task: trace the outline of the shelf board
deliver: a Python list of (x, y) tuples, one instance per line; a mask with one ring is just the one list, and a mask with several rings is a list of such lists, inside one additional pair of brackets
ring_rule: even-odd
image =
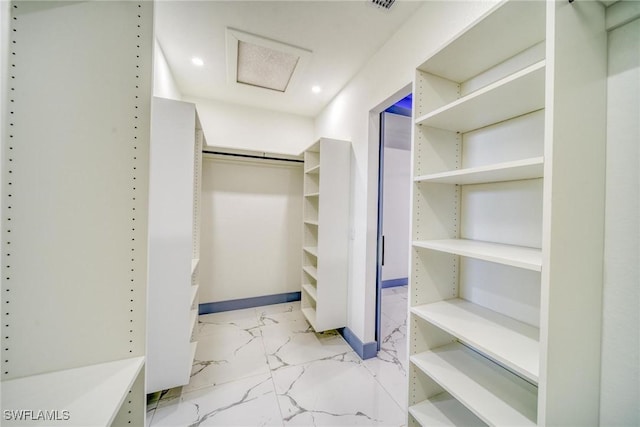
[(537, 388), (503, 368), (459, 343), (453, 343), (430, 351), (411, 356), (410, 361), (488, 425), (523, 426), (535, 426), (537, 414)]
[(199, 259), (192, 259), (191, 277), (192, 276), (193, 276), (199, 264)]
[(310, 284), (303, 284), (302, 287), (313, 300), (317, 302), (317, 288)]
[(306, 224), (308, 224), (312, 225), (317, 226), (319, 225), (317, 220), (313, 221), (315, 220), (304, 220), (305, 225)]
[(318, 250), (317, 246), (306, 246), (302, 248), (304, 251), (316, 257), (318, 256), (317, 250)]
[(426, 182), (433, 183), (465, 185), (509, 181), (539, 178), (543, 177), (544, 161), (543, 157), (530, 158), (471, 168), (455, 170), (447, 172), (418, 176), (414, 178), (414, 182)]
[(303, 266), (303, 270), (313, 278), (317, 281), (317, 268), (312, 266)]
[(418, 68), (456, 82), (463, 82), (510, 58), (545, 39), (545, 2), (526, 2), (510, 1), (499, 4), (471, 24), (445, 44)]
[(419, 248), (424, 248), (483, 260), (535, 271), (541, 271), (542, 259), (542, 253), (541, 249), (487, 242), (462, 239), (445, 239), (439, 240), (413, 241), (413, 246)]
[[(68, 426), (110, 426), (144, 365), (144, 356), (121, 360), (20, 378), (18, 379), (2, 381), (2, 410), (69, 410), (70, 419), (59, 423)], [(5, 420), (2, 425), (34, 425), (23, 421), (12, 422)]]
[(306, 197), (319, 197), (320, 193), (318, 192), (314, 192), (316, 193), (310, 193), (303, 195)]
[(448, 392), (443, 392), (408, 408), (409, 412), (420, 425), (425, 427), (438, 426), (484, 426), (487, 425), (477, 417), (468, 409), (454, 398)]
[(316, 310), (310, 307), (305, 307), (307, 308), (302, 308), (301, 310), (307, 320), (315, 330), (317, 330), (316, 323)]
[(545, 60), (536, 63), (440, 108), (426, 114), (416, 119), (416, 124), (428, 126), (462, 133), (477, 129), (544, 108), (545, 102), (544, 80), (545, 76)]
[(412, 313), (443, 330), (483, 353), (514, 372), (534, 383), (538, 383), (539, 365), (539, 329), (496, 312), (461, 299), (453, 299), (410, 308)]
[(319, 164), (306, 169), (305, 172), (307, 174), (318, 174), (320, 170), (320, 164)]

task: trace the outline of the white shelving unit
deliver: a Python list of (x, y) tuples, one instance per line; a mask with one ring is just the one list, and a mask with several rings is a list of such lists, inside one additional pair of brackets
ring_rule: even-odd
[(538, 1), (503, 1), (418, 65), (414, 87), (415, 126), (413, 135), (412, 234), (409, 323), (409, 425), (598, 425), (598, 388), (602, 262), (606, 32), (604, 28), (604, 6), (598, 2)]
[(172, 388), (189, 383), (193, 361), (194, 333), (198, 319), (199, 249), (199, 212), (200, 180), (203, 138), (194, 104), (162, 98), (153, 98), (153, 106), (150, 175), (148, 343), (147, 356), (147, 393)]
[(347, 303), (349, 212), (349, 191), (351, 146), (348, 142), (322, 138), (304, 152), (304, 195), (303, 218), (304, 218), (301, 307), (305, 316), (314, 329), (319, 332), (346, 326)]
[(10, 4), (7, 62), (2, 74), (7, 76), (7, 107), (2, 138), (3, 161), (2, 170), (3, 263), (2, 296), (2, 425), (35, 425), (37, 421), (19, 421), (5, 416), (13, 411), (56, 411), (61, 421), (41, 421), (39, 425), (145, 425), (145, 338), (146, 332), (148, 169), (153, 36), (153, 4), (149, 2), (71, 2), (62, 6), (52, 3), (16, 1)]

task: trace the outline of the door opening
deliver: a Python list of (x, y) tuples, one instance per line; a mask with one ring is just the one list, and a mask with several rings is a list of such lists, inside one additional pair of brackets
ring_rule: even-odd
[(390, 315), (386, 308), (402, 310), (402, 307), (383, 307), (385, 298), (383, 289), (408, 285), (409, 235), (410, 199), (412, 95), (410, 94), (380, 113), (378, 193), (378, 232), (377, 236), (378, 248), (376, 280), (376, 339), (378, 352), (380, 351), (382, 342), (385, 338), (382, 326)]

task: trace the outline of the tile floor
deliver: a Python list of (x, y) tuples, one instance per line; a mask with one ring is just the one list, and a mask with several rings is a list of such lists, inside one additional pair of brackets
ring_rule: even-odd
[(298, 302), (200, 316), (198, 327), (199, 341), (190, 383), (185, 386), (149, 396), (147, 408), (147, 426), (369, 426), (403, 426), (406, 422), (407, 388), (405, 383), (408, 361), (406, 349), (406, 333), (407, 291), (405, 287), (383, 289), (381, 350), (376, 357), (363, 362), (337, 332), (314, 333), (300, 311)]

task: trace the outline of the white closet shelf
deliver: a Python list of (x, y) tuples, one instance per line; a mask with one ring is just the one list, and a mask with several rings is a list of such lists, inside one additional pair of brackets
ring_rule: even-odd
[(541, 249), (487, 242), (462, 239), (445, 239), (439, 240), (414, 241), (413, 246), (419, 248), (424, 248), (487, 261), (516, 267), (536, 271), (541, 271), (542, 259), (542, 253)]
[(464, 133), (544, 108), (545, 99), (544, 94), (545, 61), (542, 60), (487, 86), (416, 119), (416, 124)]
[[(510, 58), (545, 39), (545, 2), (503, 2), (485, 14), (442, 47), (418, 68), (422, 70), (448, 79), (457, 82), (463, 82)], [(485, 48), (491, 45), (491, 49)], [(500, 32), (495, 31), (499, 28)]]
[(453, 299), (419, 306), (411, 308), (412, 313), (452, 335), (526, 379), (537, 384), (539, 371), (539, 329), (483, 307), (461, 299)]
[(318, 256), (318, 247), (316, 246), (307, 246), (303, 247), (303, 249), (304, 251), (316, 257)]
[[(53, 424), (69, 426), (110, 426), (144, 365), (144, 357), (137, 357), (26, 377), (17, 379), (2, 381), (2, 410), (69, 410), (70, 419)], [(2, 425), (42, 425), (42, 422), (9, 421), (5, 420)]]
[(320, 166), (319, 164), (306, 169), (305, 172), (307, 174), (318, 174), (320, 170)]
[(316, 287), (310, 284), (305, 284), (301, 286), (314, 301), (317, 301), (317, 291)]
[(421, 182), (464, 185), (531, 179), (543, 177), (544, 161), (544, 157), (537, 157), (506, 162), (490, 165), (456, 170), (433, 174), (418, 176), (414, 178), (414, 182)]
[(192, 259), (191, 271), (191, 275), (193, 276), (199, 264), (199, 259)]
[(303, 270), (313, 278), (316, 280), (317, 280), (317, 268), (312, 266), (303, 266)]
[(307, 308), (302, 308), (301, 310), (305, 317), (314, 329), (318, 328), (317, 327), (316, 318), (316, 311), (314, 308), (310, 307), (305, 307)]
[(443, 392), (408, 408), (409, 413), (424, 427), (439, 426), (484, 426), (487, 425), (472, 413), (472, 412), (446, 392)]
[(314, 192), (316, 193), (311, 193), (305, 194), (305, 197), (319, 197), (320, 193), (318, 192)]
[(304, 220), (304, 223), (306, 224), (315, 225), (313, 226), (318, 226), (318, 221), (316, 220)]
[(537, 388), (503, 368), (459, 343), (453, 343), (430, 351), (411, 356), (410, 361), (482, 420), (490, 425), (517, 426), (535, 426), (537, 414)]

